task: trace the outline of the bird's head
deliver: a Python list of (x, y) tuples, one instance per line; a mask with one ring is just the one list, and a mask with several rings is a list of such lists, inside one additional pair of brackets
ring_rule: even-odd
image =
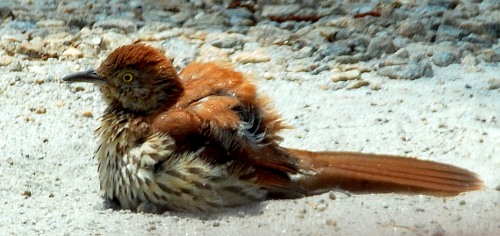
[(69, 75), (62, 79), (67, 82), (90, 82), (99, 85), (100, 89), (105, 100), (112, 109), (123, 110), (139, 113), (147, 113), (166, 106), (172, 105), (183, 92), (183, 87), (171, 62), (163, 53), (152, 47), (142, 44), (138, 43), (119, 47), (115, 50), (105, 59), (97, 70), (90, 70)]

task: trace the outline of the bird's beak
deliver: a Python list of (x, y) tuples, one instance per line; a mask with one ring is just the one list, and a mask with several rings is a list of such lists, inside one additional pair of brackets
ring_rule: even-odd
[(63, 81), (72, 83), (73, 82), (87, 82), (97, 84), (106, 84), (107, 82), (105, 79), (99, 76), (96, 70), (87, 70), (87, 71), (75, 73), (64, 77)]

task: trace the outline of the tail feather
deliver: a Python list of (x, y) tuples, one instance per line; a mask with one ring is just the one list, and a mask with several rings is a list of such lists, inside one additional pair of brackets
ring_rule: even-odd
[(407, 192), (422, 193), (434, 195), (455, 195), (462, 192), (477, 190), (482, 188), (482, 181), (473, 173), (467, 170), (446, 164), (403, 157), (394, 156), (343, 152), (313, 152), (291, 149), (287, 152), (297, 159), (301, 170), (310, 170), (312, 174), (297, 178), (297, 182), (307, 190), (309, 194), (313, 194), (337, 187), (347, 190), (359, 192)]

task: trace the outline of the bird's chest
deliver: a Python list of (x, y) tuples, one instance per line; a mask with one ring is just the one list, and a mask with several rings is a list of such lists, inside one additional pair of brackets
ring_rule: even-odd
[(148, 172), (144, 172), (144, 166), (148, 165), (148, 161), (153, 163), (154, 161), (138, 154), (134, 155), (134, 149), (137, 149), (138, 140), (142, 138), (141, 130), (137, 130), (137, 125), (132, 118), (124, 116), (115, 116), (108, 114), (103, 117), (101, 125), (96, 131), (96, 135), (98, 138), (98, 148), (96, 152), (96, 156), (98, 160), (98, 167), (100, 186), (106, 198), (118, 200), (123, 207), (130, 208), (135, 208), (138, 203), (139, 193), (142, 191), (141, 186), (147, 177)]
[(140, 124), (131, 119), (125, 119), (119, 116), (114, 117), (105, 115), (102, 120), (101, 126), (96, 130), (99, 146), (96, 153), (99, 165), (99, 174), (100, 184), (106, 198), (112, 200), (118, 200), (121, 208), (128, 209), (136, 209), (141, 204), (147, 202), (169, 209), (193, 211), (205, 211), (222, 207), (242, 205), (265, 198), (266, 192), (252, 182), (256, 179), (241, 178), (250, 174), (253, 168), (233, 167), (229, 164), (221, 165), (216, 165), (199, 157), (204, 148), (179, 152), (175, 148), (174, 140), (168, 133), (159, 133), (149, 134), (136, 129)]

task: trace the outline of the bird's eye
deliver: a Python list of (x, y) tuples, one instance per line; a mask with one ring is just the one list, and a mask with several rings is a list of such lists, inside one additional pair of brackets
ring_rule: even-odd
[(125, 73), (122, 78), (123, 81), (128, 83), (133, 81), (134, 77), (133, 74), (129, 73)]

